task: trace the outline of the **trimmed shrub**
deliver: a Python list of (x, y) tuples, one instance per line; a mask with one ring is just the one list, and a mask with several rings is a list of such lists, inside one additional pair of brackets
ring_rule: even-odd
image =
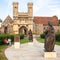
[(45, 38), (45, 34), (41, 34), (40, 36), (41, 38)]
[(57, 41), (60, 41), (60, 33), (56, 33), (56, 37), (55, 35)]
[(24, 34), (20, 34), (20, 39), (24, 39)]
[(24, 39), (24, 34), (0, 34), (0, 45), (3, 44), (4, 44), (4, 39), (6, 39), (10, 38), (13, 43), (14, 41), (14, 36), (18, 35), (19, 37), (20, 35), (20, 39)]
[(0, 34), (0, 44), (4, 44), (3, 41), (6, 37), (6, 35), (4, 34)]
[[(56, 33), (55, 35), (56, 41), (60, 41), (60, 33)], [(40, 37), (44, 39), (45, 38), (45, 34), (41, 34)]]
[(0, 34), (0, 44), (4, 44), (4, 39), (6, 39), (10, 38), (12, 42), (14, 39), (14, 35), (10, 34)]

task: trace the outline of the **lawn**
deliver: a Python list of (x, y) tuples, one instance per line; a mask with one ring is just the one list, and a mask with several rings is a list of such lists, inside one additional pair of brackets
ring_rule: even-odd
[(44, 39), (40, 38), (37, 38), (37, 42), (38, 41), (42, 43), (44, 43)]
[[(9, 47), (6, 45), (0, 45), (0, 60), (7, 60), (7, 59), (4, 54), (5, 49)], [(21, 39), (20, 42), (21, 44), (29, 42), (29, 40), (25, 38), (26, 39)], [(12, 43), (13, 45), (13, 42)]]
[[(37, 38), (37, 42), (38, 41), (42, 43), (44, 43), (44, 39), (40, 38)], [(60, 41), (57, 41), (56, 39), (56, 45), (60, 45)]]
[[(20, 42), (21, 44), (26, 43), (30, 42), (29, 41), (28, 39), (24, 38), (25, 39), (21, 39)], [(14, 42), (11, 43), (14, 44)]]
[(30, 42), (29, 41), (28, 39), (24, 38), (25, 39), (21, 39), (20, 42), (21, 44), (26, 43)]
[(0, 45), (0, 60), (7, 60), (7, 59), (4, 54), (5, 49), (9, 46), (5, 45)]

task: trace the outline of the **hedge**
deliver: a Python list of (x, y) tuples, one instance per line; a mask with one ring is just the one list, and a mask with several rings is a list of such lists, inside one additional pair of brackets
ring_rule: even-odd
[(60, 33), (57, 33), (56, 36), (56, 41), (60, 41)]
[(41, 34), (40, 36), (41, 38), (45, 38), (45, 34)]
[[(55, 35), (56, 41), (60, 41), (60, 33), (56, 33)], [(44, 36), (46, 35), (42, 34), (39, 36), (44, 39), (46, 37)]]
[(24, 38), (24, 34), (0, 34), (0, 45), (5, 43), (3, 43), (3, 42), (6, 37), (7, 39), (10, 38), (13, 43), (14, 41), (14, 36), (18, 35), (19, 37), (20, 35), (20, 39), (23, 39)]

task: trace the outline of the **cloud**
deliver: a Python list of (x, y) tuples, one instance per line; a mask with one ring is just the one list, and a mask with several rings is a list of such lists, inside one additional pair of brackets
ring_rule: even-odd
[(58, 18), (59, 20), (60, 18), (60, 8), (56, 8), (58, 7), (54, 8), (51, 9), (52, 15), (56, 15)]
[(60, 17), (60, 4), (59, 0), (55, 1), (57, 0), (37, 0), (37, 1), (34, 5), (34, 15), (37, 16), (35, 15), (42, 16), (51, 16), (56, 15), (59, 19)]
[[(33, 2), (33, 15), (36, 16), (50, 16), (57, 15), (59, 19), (60, 17), (60, 0), (4, 0), (4, 3), (5, 2), (7, 3), (3, 4), (4, 6), (4, 8), (1, 4), (0, 7), (1, 7), (3, 8), (1, 9), (0, 13), (1, 14), (0, 17), (2, 17), (4, 20), (5, 18), (8, 14), (12, 17), (13, 13), (13, 7), (12, 3), (15, 2), (19, 2), (19, 9), (20, 11), (24, 11), (24, 13), (27, 9), (27, 3), (29, 2)], [(8, 12), (4, 12), (4, 11), (5, 10)], [(3, 0), (0, 0), (2, 1), (3, 1)], [(6, 6), (5, 7), (5, 5), (6, 5)], [(3, 10), (2, 9), (5, 9)], [(4, 17), (3, 18), (3, 16), (4, 16)], [(3, 3), (3, 2), (2, 2), (2, 3)]]
[(35, 16), (38, 12), (38, 15), (40, 11), (41, 13), (41, 9), (46, 8), (48, 8), (49, 4), (48, 6), (50, 0), (37, 0), (37, 1), (34, 5), (33, 10), (34, 8), (34, 14)]

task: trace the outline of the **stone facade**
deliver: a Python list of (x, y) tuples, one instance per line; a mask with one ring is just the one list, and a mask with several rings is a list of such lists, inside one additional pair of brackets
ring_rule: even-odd
[(13, 21), (12, 18), (8, 15), (4, 21), (1, 25), (0, 31), (2, 32), (0, 33), (7, 33), (5, 34), (13, 33), (13, 27), (12, 29), (13, 25)]
[(31, 3), (28, 3), (27, 7), (28, 5), (28, 12), (18, 12), (18, 2), (14, 2), (13, 5), (13, 21), (14, 19), (13, 26), (13, 33), (16, 34), (22, 33), (27, 34), (27, 33), (30, 28), (33, 32), (33, 3), (29, 2)]
[(42, 34), (43, 32), (43, 26), (44, 28), (43, 24), (35, 24), (34, 22), (33, 28), (33, 32), (36, 34)]
[(34, 19), (34, 32), (36, 32), (38, 34), (42, 34), (46, 28), (49, 20), (53, 23), (53, 26), (55, 30), (55, 32), (60, 32), (60, 30), (58, 24), (59, 22), (57, 17), (56, 16), (48, 17), (43, 17), (35, 16)]
[(24, 34), (28, 34), (28, 31), (31, 29), (33, 32), (33, 3), (31, 3), (31, 2), (27, 4), (28, 10), (27, 12), (19, 12), (18, 9), (18, 2), (13, 2), (13, 21), (10, 16), (7, 16), (7, 17), (2, 24), (0, 29), (1, 33), (7, 33), (18, 34), (23, 33)]
[[(55, 28), (56, 32), (59, 31), (60, 31), (60, 27), (56, 24), (58, 24), (58, 18), (56, 16), (50, 17), (33, 17), (33, 4), (34, 3), (30, 2), (27, 4), (28, 10), (27, 12), (19, 12), (18, 9), (18, 4), (20, 3), (16, 2), (13, 2), (13, 19), (9, 16), (5, 17), (7, 18), (2, 22), (0, 29), (0, 33), (13, 34), (18, 34), (22, 33), (26, 35), (27, 35), (29, 30), (31, 29), (32, 31), (33, 32), (37, 34), (42, 34), (44, 30), (44, 28), (47, 26), (43, 25), (46, 23), (46, 25), (48, 20), (52, 20), (54, 24), (54, 28)], [(55, 25), (56, 25), (57, 26), (55, 26)]]

